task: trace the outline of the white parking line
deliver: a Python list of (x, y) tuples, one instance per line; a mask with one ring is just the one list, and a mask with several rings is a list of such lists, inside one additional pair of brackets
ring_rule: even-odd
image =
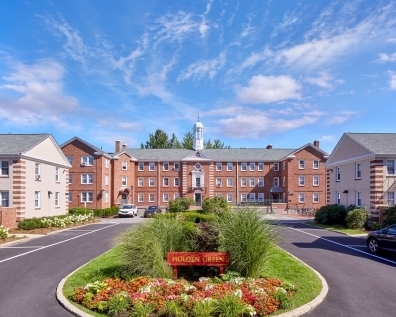
[(321, 239), (328, 242), (344, 247), (355, 251), (361, 253), (368, 255), (377, 259), (384, 260), (382, 261), (388, 262), (392, 264), (396, 265), (396, 262), (388, 259), (377, 256), (367, 252), (356, 249), (353, 247), (336, 242), (307, 232), (302, 231), (302, 230), (291, 227), (285, 226), (286, 227), (293, 230), (312, 236), (316, 238)]
[(119, 224), (117, 223), (113, 223), (113, 224), (99, 229), (90, 231), (74, 237), (61, 241), (57, 242), (47, 246), (40, 247), (34, 250), (29, 251), (15, 256), (2, 260), (0, 260), (0, 263), (2, 263), (22, 256), (25, 255), (47, 248), (75, 239), (98, 231), (114, 226)]
[(31, 248), (43, 248), (43, 246), (30, 246), (18, 247), (8, 246), (4, 246), (6, 247), (1, 247), (1, 249), (16, 249)]

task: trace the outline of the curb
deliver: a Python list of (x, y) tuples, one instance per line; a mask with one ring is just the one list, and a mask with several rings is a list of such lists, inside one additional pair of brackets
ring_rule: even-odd
[[(317, 271), (304, 262), (288, 252), (282, 249), (284, 251), (297, 260), (302, 263), (313, 271), (318, 277), (321, 281), (322, 285), (322, 289), (318, 296), (311, 301), (291, 311), (286, 312), (275, 316), (277, 317), (295, 317), (300, 316), (304, 314), (313, 309), (323, 302), (328, 292), (329, 288), (327, 283), (323, 276)], [(83, 267), (89, 263), (88, 262), (75, 270), (62, 279), (58, 285), (56, 291), (56, 297), (61, 306), (73, 314), (78, 317), (92, 317), (93, 315), (87, 313), (81, 310), (72, 304), (63, 294), (63, 288), (65, 283), (69, 276), (70, 276)]]

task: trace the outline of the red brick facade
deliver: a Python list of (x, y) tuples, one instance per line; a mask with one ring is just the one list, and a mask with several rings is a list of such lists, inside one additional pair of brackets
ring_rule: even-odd
[(13, 229), (17, 227), (17, 208), (13, 207), (1, 207), (0, 205), (0, 225), (2, 225), (7, 228)]

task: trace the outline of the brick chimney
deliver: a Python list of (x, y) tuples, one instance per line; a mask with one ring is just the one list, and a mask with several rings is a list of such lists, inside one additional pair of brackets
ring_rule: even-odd
[(127, 145), (125, 142), (122, 146), (123, 151), (124, 150), (127, 149)]
[(267, 145), (266, 149), (272, 149), (272, 144), (268, 144), (270, 145)]
[(116, 140), (115, 143), (115, 151), (116, 153), (120, 152), (121, 148), (121, 142), (120, 140)]
[(318, 140), (314, 140), (313, 144), (315, 145), (313, 146), (319, 147), (319, 141)]

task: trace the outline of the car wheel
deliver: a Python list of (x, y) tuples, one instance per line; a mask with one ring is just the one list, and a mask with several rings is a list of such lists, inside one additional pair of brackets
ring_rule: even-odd
[(370, 238), (367, 245), (368, 245), (368, 247), (371, 253), (377, 253), (379, 251), (379, 247), (378, 240), (374, 238)]
[(119, 215), (119, 218), (122, 218), (124, 216)]

